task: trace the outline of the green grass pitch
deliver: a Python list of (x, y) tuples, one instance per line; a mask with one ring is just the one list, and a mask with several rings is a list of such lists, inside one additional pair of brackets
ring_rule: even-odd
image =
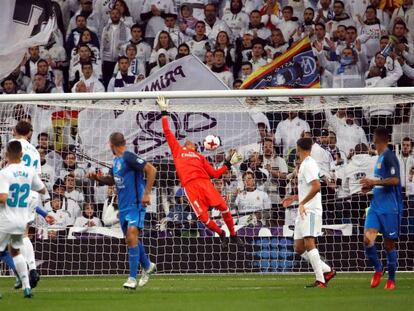
[(288, 274), (270, 275), (248, 274), (226, 275), (200, 275), (176, 276), (154, 275), (145, 288), (132, 291), (123, 290), (122, 285), (127, 277), (64, 277), (42, 278), (31, 299), (23, 299), (22, 292), (11, 289), (15, 279), (9, 278), (0, 278), (0, 291), (3, 297), (0, 301), (0, 310), (16, 310), (43, 311), (74, 310), (78, 311), (93, 310), (134, 310), (138, 311), (161, 310), (173, 311), (178, 310), (196, 311), (201, 310), (217, 311), (246, 310), (252, 311), (271, 310), (281, 310), (285, 311), (296, 310), (329, 310), (333, 311), (346, 310), (384, 310), (391, 311), (402, 310), (406, 311), (414, 309), (414, 273), (398, 273), (397, 278), (397, 289), (391, 292), (384, 291), (385, 277), (377, 289), (368, 288), (371, 274), (359, 274), (339, 273), (327, 289), (305, 289), (304, 285), (313, 282), (313, 274)]

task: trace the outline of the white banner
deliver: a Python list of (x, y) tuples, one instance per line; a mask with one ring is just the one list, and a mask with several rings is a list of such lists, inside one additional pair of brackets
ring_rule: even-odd
[(52, 4), (50, 0), (7, 0), (1, 1), (0, 20), (2, 25), (0, 35), (0, 80), (8, 75), (15, 70), (22, 60), (29, 47), (39, 45), (46, 44), (55, 25), (55, 19), (52, 13)]
[[(81, 112), (78, 119), (78, 133), (83, 151), (93, 158), (105, 161), (111, 161), (112, 157), (108, 144), (109, 135), (114, 131), (123, 132), (129, 144), (128, 148), (144, 158), (153, 158), (169, 156), (169, 149), (163, 134), (160, 115), (154, 101), (147, 101), (141, 103), (137, 101), (122, 101), (122, 105), (150, 105), (154, 107), (153, 111), (104, 110), (86, 109)], [(176, 100), (169, 103), (173, 109), (175, 104), (188, 106), (187, 112), (174, 112), (170, 114), (170, 127), (182, 144), (187, 139), (191, 140), (201, 146), (205, 136), (212, 134), (220, 136), (225, 150), (258, 141), (258, 132), (255, 123), (248, 112), (235, 112), (230, 108), (235, 105), (241, 105), (237, 99), (215, 99), (211, 101), (204, 99), (193, 99), (189, 100)], [(128, 91), (191, 90), (218, 90), (229, 89), (210, 70), (195, 57), (191, 55), (165, 65), (162, 69), (140, 83), (128, 87), (122, 90)], [(212, 104), (224, 107), (229, 106), (228, 112), (212, 112), (209, 108)], [(200, 105), (204, 106), (200, 113)]]

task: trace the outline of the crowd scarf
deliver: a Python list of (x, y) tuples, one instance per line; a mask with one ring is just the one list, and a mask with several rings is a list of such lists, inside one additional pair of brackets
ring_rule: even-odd
[(339, 63), (340, 61), (340, 65), (337, 71), (337, 74), (341, 74), (345, 72), (346, 66), (353, 65), (354, 63), (354, 57), (352, 56), (349, 56), (345, 57), (341, 57)]
[(116, 88), (120, 88), (124, 87), (128, 85), (134, 84), (136, 79), (135, 75), (131, 75), (133, 74), (129, 72), (125, 75), (122, 75), (120, 71), (116, 74), (114, 86)]

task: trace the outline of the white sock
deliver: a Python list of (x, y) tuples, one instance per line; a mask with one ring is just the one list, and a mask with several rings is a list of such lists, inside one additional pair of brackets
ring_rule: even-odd
[(307, 252), (307, 253), (309, 260), (310, 263), (314, 271), (316, 278), (317, 281), (321, 281), (319, 282), (325, 283), (325, 280), (323, 274), (320, 256), (319, 255), (318, 249), (315, 248), (310, 251)]
[[(320, 260), (320, 264), (322, 268), (322, 272), (325, 273), (330, 272), (331, 270), (330, 266), (327, 265), (324, 261)], [(306, 251), (300, 255), (302, 258), (308, 262), (309, 262), (308, 252)]]
[(21, 280), (23, 289), (30, 288), (30, 284), (29, 280), (28, 273), (27, 265), (25, 259), (22, 254), (16, 255), (18, 256), (13, 257), (14, 265), (15, 263), (16, 270)]
[(32, 270), (36, 269), (35, 257), (34, 253), (34, 249), (30, 239), (28, 237), (24, 237), (23, 240), (23, 246), (20, 250), (20, 252), (23, 256), (24, 257), (26, 262), (29, 267), (29, 271)]

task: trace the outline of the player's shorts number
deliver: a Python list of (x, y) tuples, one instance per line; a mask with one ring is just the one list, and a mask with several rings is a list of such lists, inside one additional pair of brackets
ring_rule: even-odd
[(38, 164), (38, 160), (33, 161), (33, 164), (32, 161), (31, 157), (27, 154), (24, 154), (22, 160), (23, 161), (25, 166), (29, 167), (34, 166), (32, 167), (37, 168)]
[(27, 200), (30, 193), (30, 185), (28, 184), (12, 184), (10, 187), (11, 197), (7, 199), (7, 205), (12, 208), (18, 207), (19, 208), (27, 208), (28, 204)]

